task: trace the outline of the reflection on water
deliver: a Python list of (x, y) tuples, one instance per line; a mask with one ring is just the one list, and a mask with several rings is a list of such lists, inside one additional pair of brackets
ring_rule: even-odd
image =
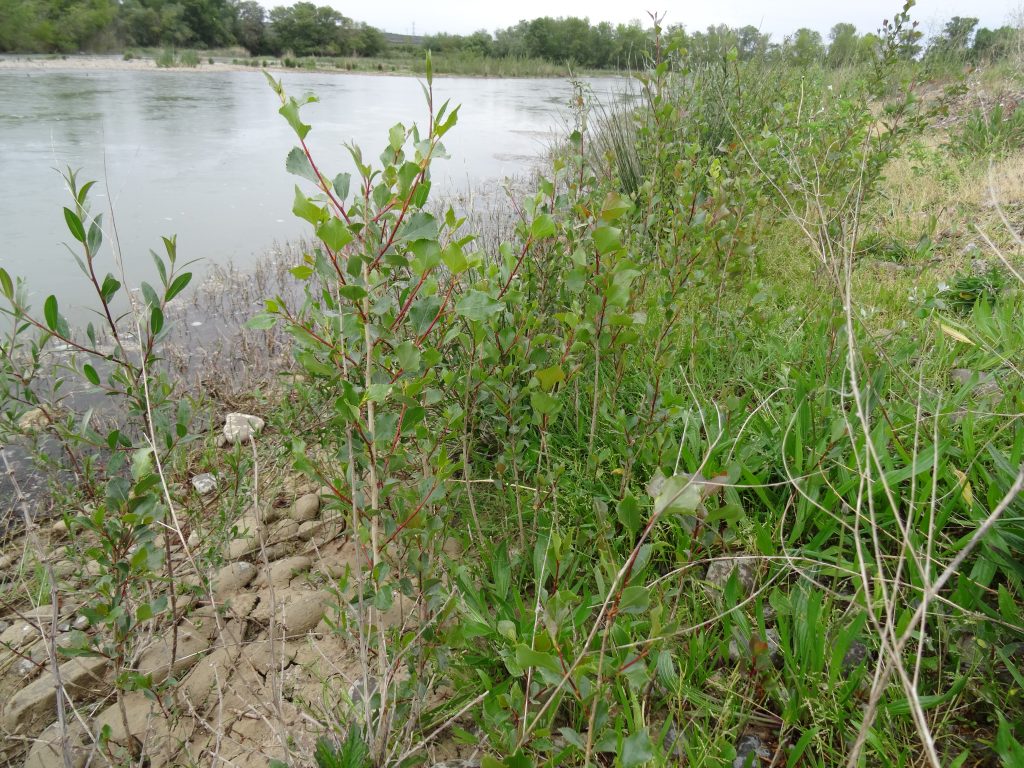
[[(27, 277), (36, 302), (47, 293), (56, 292), (66, 306), (82, 300), (82, 280), (62, 243), (68, 240), (61, 208), (68, 202), (57, 168), (80, 167), (84, 178), (101, 179), (92, 196), (95, 211), (114, 209), (119, 240), (130, 282), (150, 277), (149, 249), (158, 246), (160, 235), (177, 233), (181, 258), (247, 264), (270, 244), (294, 239), (306, 230), (291, 214), (294, 178), (285, 173), (284, 159), (295, 140), (278, 111), (276, 98), (259, 72), (195, 73), (169, 72), (6, 72), (0, 74), (0, 263), (11, 272)], [(461, 105), (459, 125), (445, 138), (451, 158), (434, 166), (434, 190), (442, 194), (458, 192), (488, 180), (523, 171), (526, 158), (538, 156), (563, 129), (571, 87), (565, 81), (446, 78), (435, 81), (435, 99)], [(426, 121), (426, 110), (419, 80), (413, 78), (318, 74), (285, 74), (284, 85), (294, 95), (313, 90), (322, 100), (305, 108), (303, 118), (315, 127), (307, 139), (328, 176), (352, 167), (343, 143), (359, 143), (366, 157), (375, 158), (387, 144), (387, 129), (396, 122)], [(591, 81), (596, 93), (607, 100), (627, 87), (624, 81), (610, 78)], [(108, 243), (114, 234), (107, 223)]]

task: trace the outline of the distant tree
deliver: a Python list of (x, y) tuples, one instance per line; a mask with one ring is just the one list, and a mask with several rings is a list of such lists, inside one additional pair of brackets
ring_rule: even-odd
[(879, 36), (873, 33), (867, 33), (860, 37), (857, 43), (857, 48), (856, 55), (858, 63), (868, 63), (877, 61), (881, 55), (882, 40)]
[(267, 13), (263, 6), (255, 0), (242, 0), (234, 4), (234, 18), (233, 31), (236, 42), (245, 48), (252, 54), (264, 53), (266, 43)]
[(853, 24), (845, 23), (839, 23), (833, 26), (829, 34), (830, 43), (827, 51), (826, 60), (829, 65), (835, 67), (847, 66), (856, 62), (858, 58), (858, 37), (856, 28)]
[(364, 23), (359, 23), (355, 29), (355, 34), (351, 36), (352, 46), (354, 52), (361, 56), (375, 56), (381, 53), (384, 49), (386, 45), (386, 41), (382, 32), (378, 29)]
[(62, 3), (49, 0), (0, 0), (0, 51), (49, 52), (71, 52), (100, 49), (109, 46), (111, 41), (103, 39), (111, 36), (118, 9), (113, 0), (70, 0)]
[(1007, 57), (1014, 51), (1021, 39), (1022, 31), (1009, 26), (1004, 26), (994, 30), (980, 28), (976, 31), (971, 53), (972, 60), (979, 62), (993, 62)]
[(349, 52), (351, 47), (345, 33), (351, 26), (352, 22), (335, 9), (303, 1), (288, 7), (279, 6), (272, 9), (269, 15), (268, 41), (273, 52), (279, 54), (290, 51), (299, 56), (318, 55), (334, 56)]
[(768, 49), (770, 38), (768, 34), (761, 33), (759, 29), (751, 25), (747, 25), (733, 31), (739, 59), (743, 61), (747, 61), (764, 56)]
[(968, 58), (968, 52), (972, 42), (975, 28), (979, 22), (978, 18), (955, 16), (946, 23), (941, 33), (935, 37), (927, 51), (927, 57), (932, 60), (963, 61)]
[(801, 28), (787, 40), (786, 51), (789, 57), (797, 66), (806, 67), (821, 61), (824, 55), (824, 47), (821, 35), (816, 31), (806, 28)]
[(639, 68), (644, 67), (653, 47), (651, 35), (637, 20), (629, 24), (618, 24), (615, 29), (615, 47), (610, 63), (617, 68)]

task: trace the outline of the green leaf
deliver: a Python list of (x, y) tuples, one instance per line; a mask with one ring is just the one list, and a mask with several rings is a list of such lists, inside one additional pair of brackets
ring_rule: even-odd
[(305, 152), (299, 147), (293, 147), (286, 158), (286, 170), (290, 173), (307, 179), (315, 183), (320, 183)]
[(352, 233), (343, 221), (337, 218), (332, 217), (317, 227), (317, 235), (332, 252), (336, 254), (349, 243), (354, 239)]
[(630, 201), (619, 194), (615, 192), (609, 192), (602, 207), (601, 218), (609, 222), (618, 220), (632, 208)]
[(295, 194), (292, 211), (296, 216), (309, 222), (315, 226), (319, 224), (325, 215), (324, 209), (314, 203), (302, 192), (296, 184), (295, 189)]
[(621, 248), (621, 230), (617, 228), (609, 226), (601, 226), (594, 230), (593, 237), (595, 247), (600, 255), (605, 255)]
[(44, 317), (47, 327), (52, 331), (56, 331), (58, 324), (59, 314), (57, 301), (54, 295), (49, 295), (44, 302)]
[(100, 291), (104, 301), (109, 302), (122, 285), (113, 275), (108, 273), (104, 279)]
[(652, 743), (646, 729), (624, 738), (620, 752), (619, 761), (622, 768), (635, 768), (653, 760), (654, 756)]
[(556, 232), (555, 223), (551, 216), (547, 214), (542, 214), (534, 219), (531, 225), (531, 236), (535, 239), (545, 239), (553, 236)]
[(96, 216), (90, 224), (87, 237), (87, 245), (90, 251), (94, 254), (100, 249), (102, 242), (102, 214)]
[(662, 650), (658, 656), (656, 666), (657, 675), (661, 683), (670, 691), (677, 685), (678, 679), (673, 658), (671, 654), (668, 650)]
[(77, 213), (66, 207), (63, 210), (67, 226), (73, 237), (83, 245), (86, 241), (86, 233), (82, 222)]
[(631, 493), (628, 492), (619, 502), (617, 506), (617, 515), (620, 522), (631, 534), (635, 535), (643, 525), (643, 521), (642, 510), (638, 501)]
[(654, 515), (659, 514), (664, 511), (687, 514), (693, 514), (701, 502), (700, 484), (693, 481), (690, 475), (682, 473), (666, 478), (659, 471), (652, 479), (646, 488), (654, 503)]
[(86, 363), (83, 367), (83, 373), (88, 381), (94, 385), (98, 386), (100, 383), (100, 378), (94, 367)]
[(405, 126), (401, 123), (396, 123), (389, 131), (389, 145), (392, 150), (396, 152), (400, 150), (405, 141), (406, 133)]
[(535, 412), (541, 415), (552, 415), (559, 410), (560, 402), (558, 398), (544, 392), (536, 390), (532, 392), (530, 397), (531, 405)]
[(348, 173), (341, 173), (336, 176), (333, 182), (334, 189), (337, 196), (340, 200), (346, 199), (349, 193), (351, 180), (351, 175)]
[(311, 126), (302, 122), (299, 116), (299, 105), (294, 98), (289, 98), (285, 104), (278, 111), (286, 120), (299, 137), (300, 139), (304, 139), (311, 129)]
[(521, 643), (516, 649), (516, 660), (519, 665), (523, 667), (531, 667), (548, 671), (558, 675), (562, 675), (562, 669), (556, 656), (551, 653), (545, 653), (533, 650)]
[(131, 470), (133, 479), (137, 481), (152, 471), (152, 447), (147, 447), (133, 452)]
[(150, 329), (153, 335), (159, 334), (164, 325), (164, 316), (159, 306), (154, 305), (151, 309), (150, 325)]
[(13, 299), (14, 293), (14, 288), (12, 280), (7, 271), (0, 267), (0, 291), (2, 291), (3, 295), (9, 299)]
[(483, 322), (504, 309), (504, 304), (479, 290), (470, 290), (456, 303), (456, 313), (470, 321)]
[(445, 248), (442, 254), (442, 260), (452, 275), (456, 275), (460, 274), (468, 268), (468, 261), (465, 256), (461, 247), (456, 244), (452, 243)]
[(185, 272), (174, 279), (170, 286), (169, 286), (165, 295), (165, 301), (169, 302), (181, 292), (190, 282), (192, 278), (192, 273)]
[(419, 370), (421, 361), (421, 353), (411, 341), (405, 341), (396, 348), (395, 352), (400, 365), (406, 372), (413, 373)]
[(541, 387), (544, 392), (550, 392), (556, 385), (565, 381), (565, 374), (561, 366), (557, 364), (534, 373), (539, 382)]
[(619, 605), (619, 612), (625, 614), (639, 614), (647, 611), (650, 604), (650, 592), (646, 586), (630, 586), (623, 590)]
[(418, 211), (411, 216), (402, 228), (399, 239), (406, 242), (421, 240), (436, 240), (438, 235), (438, 229), (436, 219), (430, 214), (422, 211)]

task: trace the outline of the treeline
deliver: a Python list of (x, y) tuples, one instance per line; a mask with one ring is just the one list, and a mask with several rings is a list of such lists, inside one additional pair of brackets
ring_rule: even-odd
[[(441, 34), (424, 37), (414, 44), (390, 45), (380, 30), (352, 19), (332, 8), (304, 1), (267, 10), (255, 0), (0, 0), (0, 52), (57, 52), (104, 51), (135, 47), (219, 48), (240, 45), (254, 55), (339, 56), (422, 55), (423, 51), (483, 58), (537, 59), (591, 69), (621, 69), (641, 67), (650, 55), (654, 44), (652, 32), (638, 23), (614, 25), (576, 17), (532, 19), (493, 33), (483, 30), (467, 35)], [(777, 42), (751, 25), (741, 27), (711, 26), (703, 31), (688, 31), (681, 25), (667, 28), (666, 39), (698, 62), (717, 62), (734, 57), (742, 61), (758, 58), (781, 59), (802, 67), (817, 64), (840, 67), (876, 60), (883, 41), (874, 33), (861, 34), (852, 23), (837, 23), (825, 38), (815, 30), (803, 28)], [(925, 46), (922, 32), (911, 24), (901, 31), (900, 49), (905, 57), (941, 62), (980, 63), (1001, 59), (1022, 49), (1021, 30), (1007, 26), (996, 29), (978, 28), (978, 18), (954, 17)]]
[(280, 54), (288, 51), (301, 56), (377, 55), (385, 49), (385, 38), (379, 30), (349, 18), (331, 7), (302, 2), (268, 11), (252, 0), (0, 0), (0, 52), (93, 52), (117, 50), (127, 47), (167, 47), (218, 48), (239, 45), (256, 54)]

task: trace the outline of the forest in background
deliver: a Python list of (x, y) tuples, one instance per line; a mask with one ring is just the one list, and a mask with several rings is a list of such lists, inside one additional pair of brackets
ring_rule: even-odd
[[(253, 0), (0, 0), (0, 53), (89, 53), (118, 52), (133, 48), (176, 48), (217, 49), (242, 47), (252, 55), (335, 56), (422, 56), (423, 51), (482, 59), (535, 59), (593, 69), (634, 69), (652, 53), (652, 33), (638, 21), (629, 24), (593, 23), (587, 18), (535, 18), (492, 33), (483, 29), (468, 35), (439, 34), (422, 37), (393, 35), (351, 18), (329, 6), (303, 2), (267, 9)], [(836, 67), (876, 61), (881, 52), (881, 37), (873, 32), (860, 33), (852, 23), (836, 23), (825, 37), (816, 30), (802, 27), (778, 42), (752, 25), (737, 27), (714, 25), (701, 32), (678, 25), (666, 28), (666, 38), (688, 50), (692, 60), (710, 63), (734, 57), (742, 61), (758, 58), (785, 60), (804, 67), (819, 63)], [(999, 60), (1022, 47), (1017, 28), (1008, 25), (995, 29), (980, 27), (977, 17), (954, 17), (929, 41), (916, 26), (902, 31), (901, 52), (906, 58), (929, 57), (979, 64)]]

